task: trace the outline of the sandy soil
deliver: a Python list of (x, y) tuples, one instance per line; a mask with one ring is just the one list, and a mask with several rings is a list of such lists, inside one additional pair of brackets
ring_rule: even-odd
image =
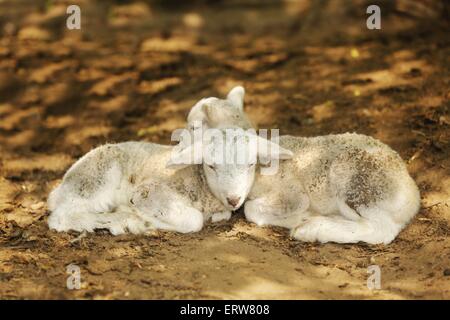
[[(357, 0), (344, 7), (341, 1), (228, 1), (206, 6), (199, 0), (195, 6), (172, 5), (173, 1), (135, 2), (120, 6), (113, 1), (75, 1), (82, 6), (82, 31), (70, 31), (65, 28), (65, 6), (63, 1), (14, 2), (0, 0), (0, 298), (91, 299), (231, 298), (312, 299), (320, 298), (407, 299), (450, 299), (450, 117), (450, 42), (448, 25), (436, 18), (383, 14), (382, 31), (370, 31), (365, 28), (365, 1)], [(286, 230), (277, 228), (259, 228), (245, 221), (242, 212), (237, 212), (229, 222), (206, 226), (200, 233), (185, 235), (159, 231), (151, 236), (112, 236), (102, 231), (79, 238), (78, 234), (49, 232), (46, 223), (48, 212), (45, 202), (49, 192), (76, 159), (95, 146), (111, 141), (142, 140), (170, 143), (170, 131), (183, 126), (188, 110), (201, 97), (225, 94), (234, 84), (243, 84), (247, 89), (246, 110), (260, 128), (280, 128), (282, 133), (308, 136), (351, 131), (372, 135), (390, 145), (404, 158), (422, 193), (422, 210), (392, 244), (387, 246), (320, 244), (308, 244), (290, 240)], [(81, 267), (82, 289), (73, 291), (66, 288), (66, 266), (72, 263)], [(381, 267), (381, 290), (369, 290), (366, 285), (368, 265)]]

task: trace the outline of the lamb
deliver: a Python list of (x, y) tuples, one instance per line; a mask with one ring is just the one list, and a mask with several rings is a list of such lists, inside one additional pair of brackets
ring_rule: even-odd
[[(203, 161), (203, 158), (212, 158), (223, 146), (220, 139), (210, 137), (173, 147), (144, 142), (128, 142), (104, 145), (92, 150), (82, 157), (66, 172), (60, 185), (49, 196), (48, 203), (51, 213), (48, 219), (49, 228), (59, 231), (71, 230), (92, 232), (96, 229), (107, 229), (114, 235), (125, 233), (143, 233), (155, 229), (169, 230), (185, 233), (199, 231), (208, 219), (215, 221), (231, 218), (231, 211), (241, 206), (253, 183), (255, 171), (255, 163), (224, 163)], [(249, 144), (256, 139), (264, 140), (253, 135), (246, 134), (245, 139), (231, 141), (231, 156), (240, 151), (250, 149)], [(268, 149), (257, 151), (259, 156), (276, 158), (289, 156), (290, 152), (275, 146), (270, 147), (277, 152), (266, 153)], [(219, 135), (225, 137), (226, 132), (218, 131)], [(233, 99), (234, 93), (227, 97)]]
[(279, 172), (272, 176), (258, 175), (245, 205), (245, 215), (248, 220), (260, 225), (275, 225), (289, 228), (293, 238), (307, 242), (318, 242), (355, 243), (362, 241), (371, 244), (390, 243), (418, 211), (420, 206), (420, 194), (417, 186), (409, 174), (400, 156), (386, 145), (375, 139), (368, 136), (352, 133), (305, 138), (289, 136), (280, 136), (280, 146), (295, 153), (291, 161), (281, 162)]
[[(278, 173), (272, 176), (256, 174), (254, 184), (248, 195), (244, 210), (246, 218), (260, 226), (265, 225), (275, 225), (290, 229), (292, 238), (307, 242), (318, 242), (354, 243), (362, 241), (371, 244), (390, 243), (420, 209), (420, 194), (417, 186), (409, 174), (400, 156), (388, 146), (373, 138), (355, 133), (347, 133), (309, 138), (286, 136), (280, 136), (280, 147), (293, 152), (292, 160), (281, 162)], [(233, 123), (233, 117), (221, 123), (220, 110), (216, 110), (216, 114), (204, 113), (202, 120), (206, 127), (216, 126), (221, 127), (239, 125), (240, 121)], [(232, 114), (241, 113), (236, 119), (246, 119), (242, 108), (232, 109)], [(223, 114), (230, 114), (230, 109), (224, 109)]]
[(211, 97), (202, 99), (193, 106), (189, 113), (187, 118), (188, 128), (192, 131), (201, 127), (204, 129), (213, 128), (225, 128), (230, 127), (247, 129), (254, 128), (254, 126), (249, 119), (243, 110), (245, 90), (242, 86), (236, 86), (230, 91), (225, 99), (220, 99), (215, 97)]
[(49, 196), (48, 203), (51, 213), (48, 219), (49, 228), (59, 231), (71, 230), (92, 232), (96, 229), (107, 229), (114, 235), (126, 233), (142, 233), (155, 229), (173, 230), (185, 233), (198, 231), (202, 228), (205, 218), (201, 211), (221, 211), (225, 208), (203, 186), (198, 168), (190, 167), (178, 172), (164, 168), (170, 157), (171, 147), (146, 142), (127, 142), (115, 144), (107, 144), (92, 150), (76, 162), (65, 174), (62, 182)]

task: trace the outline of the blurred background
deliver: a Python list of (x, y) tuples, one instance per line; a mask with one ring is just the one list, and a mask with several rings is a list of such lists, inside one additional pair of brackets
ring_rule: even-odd
[[(120, 140), (143, 136), (151, 140), (168, 142), (169, 132), (184, 124), (186, 112), (202, 96), (223, 95), (236, 83), (246, 86), (248, 111), (260, 126), (279, 126), (295, 133), (316, 134), (326, 131), (369, 130), (375, 107), (403, 94), (411, 100), (417, 92), (409, 92), (412, 86), (434, 72), (431, 62), (442, 71), (448, 71), (448, 58), (449, 2), (437, 0), (415, 1), (406, 0), (378, 2), (382, 9), (382, 30), (366, 29), (366, 9), (371, 1), (307, 0), (276, 0), (116, 1), (57, 1), (1, 0), (0, 5), (0, 59), (1, 142), (16, 150), (43, 151), (60, 150), (77, 157), (105, 139)], [(67, 17), (66, 8), (72, 3), (81, 7), (82, 30), (70, 30), (65, 27)], [(334, 117), (335, 104), (346, 117)], [(400, 116), (398, 108), (390, 108)]]
[[(116, 1), (0, 0), (0, 239), (7, 249), (0, 249), (0, 297), (82, 297), (86, 298), (147, 297), (253, 297), (244, 285), (248, 275), (243, 271), (249, 263), (238, 259), (230, 289), (226, 281), (210, 271), (233, 263), (223, 257), (210, 265), (195, 265), (196, 247), (192, 247), (192, 256), (181, 257), (175, 247), (205, 238), (212, 242), (209, 254), (215, 256), (217, 252), (237, 249), (236, 255), (246, 256), (262, 278), (275, 279), (286, 288), (297, 283), (291, 279), (284, 284), (282, 274), (290, 272), (285, 266), (317, 258), (334, 280), (325, 285), (319, 281), (306, 297), (326, 297), (328, 285), (337, 287), (334, 297), (365, 297), (356, 284), (365, 274), (355, 267), (373, 253), (389, 258), (400, 257), (401, 263), (387, 263), (386, 277), (395, 283), (386, 296), (407, 298), (428, 297), (442, 298), (449, 295), (444, 252), (449, 252), (450, 142), (450, 90), (450, 2), (442, 0), (367, 1), (363, 0), (192, 0)], [(71, 243), (73, 237), (49, 232), (45, 223), (48, 212), (45, 203), (48, 193), (74, 161), (92, 148), (106, 142), (141, 140), (169, 143), (172, 130), (184, 126), (188, 111), (199, 98), (224, 95), (238, 83), (246, 88), (245, 109), (260, 128), (279, 128), (281, 133), (309, 136), (352, 131), (371, 135), (387, 143), (400, 153), (421, 188), (424, 208), (416, 220), (390, 249), (349, 248), (347, 261), (338, 261), (330, 253), (337, 249), (331, 244), (309, 252), (306, 244), (295, 246), (271, 233), (260, 237), (270, 256), (279, 254), (280, 247), (290, 252), (291, 263), (279, 258), (279, 264), (267, 269), (259, 259), (259, 244), (244, 236), (250, 232), (242, 218), (218, 229), (209, 229), (192, 237), (177, 235), (152, 239), (152, 243), (169, 242), (172, 246), (153, 248), (153, 257), (138, 254), (154, 245), (133, 236), (113, 241), (105, 235), (96, 235), (83, 245)], [(64, 269), (57, 266), (76, 261), (90, 270), (88, 288), (82, 292), (69, 292), (59, 285), (64, 282)], [(179, 269), (165, 269), (163, 277), (156, 266), (166, 258), (168, 265), (182, 266), (192, 262), (192, 273), (184, 274), (185, 289), (175, 287), (172, 280), (180, 278)], [(81, 7), (81, 30), (66, 29), (66, 7), (75, 3)], [(372, 3), (381, 7), (381, 30), (368, 30), (366, 9)], [(240, 242), (221, 242), (224, 230), (236, 230)], [(156, 282), (144, 291), (141, 272), (151, 273)], [(337, 274), (332, 265), (348, 262), (349, 277)], [(108, 271), (112, 279), (106, 284), (95, 276)], [(278, 248), (264, 242), (273, 237), (279, 241)], [(310, 278), (319, 277), (312, 268), (303, 272)], [(108, 267), (96, 261), (97, 257), (109, 262)], [(199, 274), (207, 274), (203, 281), (198, 283)], [(130, 270), (137, 270), (134, 278), (129, 276)], [(129, 256), (136, 258), (130, 267)], [(431, 260), (433, 265), (421, 270)]]

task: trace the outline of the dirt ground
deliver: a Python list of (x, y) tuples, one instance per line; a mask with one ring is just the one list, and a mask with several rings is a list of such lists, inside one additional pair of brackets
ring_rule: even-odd
[[(362, 0), (270, 1), (196, 1), (190, 5), (181, 5), (173, 1), (69, 1), (81, 5), (83, 29), (70, 31), (65, 26), (65, 1), (5, 1), (0, 2), (0, 299), (55, 299), (260, 299), (450, 299), (450, 85), (450, 41), (448, 25), (441, 19), (430, 17), (423, 9), (405, 15), (382, 9), (382, 30), (369, 30), (365, 27), (367, 3)], [(235, 84), (243, 84), (247, 91), (245, 109), (260, 128), (281, 128), (281, 133), (309, 136), (352, 131), (375, 136), (399, 152), (421, 189), (422, 210), (391, 245), (368, 245), (308, 244), (289, 239), (287, 230), (279, 228), (260, 228), (246, 221), (238, 211), (229, 222), (207, 225), (201, 232), (185, 235), (160, 231), (150, 236), (113, 236), (102, 230), (78, 239), (79, 234), (49, 231), (46, 223), (48, 212), (45, 202), (49, 193), (73, 162), (92, 148), (106, 142), (141, 140), (169, 143), (172, 130), (183, 127), (187, 113), (196, 101), (205, 96), (222, 96)], [(81, 290), (67, 290), (66, 266), (74, 263), (81, 268)], [(381, 290), (369, 290), (366, 285), (368, 265), (378, 265), (381, 269)]]

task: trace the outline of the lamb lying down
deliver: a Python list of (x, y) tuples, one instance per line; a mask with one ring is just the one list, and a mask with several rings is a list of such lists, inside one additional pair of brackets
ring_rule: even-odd
[(191, 232), (200, 230), (206, 217), (202, 212), (217, 212), (225, 210), (224, 206), (209, 192), (202, 182), (202, 176), (198, 167), (189, 167), (178, 172), (165, 168), (171, 154), (171, 147), (143, 142), (128, 142), (101, 146), (89, 152), (75, 163), (66, 173), (61, 184), (50, 194), (48, 202), (51, 214), (48, 220), (49, 227), (58, 231), (66, 231), (70, 230), (91, 232), (95, 229), (107, 229), (115, 235), (127, 232), (140, 233), (156, 228), (186, 232)]
[[(96, 229), (108, 229), (114, 235), (127, 232), (140, 233), (155, 229), (171, 230), (185, 233), (199, 231), (207, 219), (211, 217), (213, 221), (230, 218), (232, 210), (238, 209), (243, 203), (253, 183), (256, 163), (210, 164), (202, 160), (205, 154), (212, 158), (223, 145), (211, 139), (198, 141), (186, 147), (174, 147), (142, 142), (129, 142), (105, 145), (92, 150), (76, 162), (66, 173), (61, 184), (50, 194), (48, 202), (51, 213), (48, 220), (50, 228), (60, 231), (74, 230), (79, 231), (92, 231)], [(291, 153), (273, 144), (272, 150), (279, 150), (269, 154), (264, 150), (258, 151), (260, 157), (271, 158), (288, 157)], [(231, 149), (234, 153), (246, 148), (252, 139), (260, 139), (252, 135), (242, 141), (234, 140)]]
[(252, 189), (245, 204), (245, 215), (248, 220), (260, 225), (275, 225), (290, 228), (292, 237), (307, 242), (317, 241), (321, 242), (354, 243), (361, 241), (373, 244), (382, 243), (386, 244), (390, 243), (418, 211), (420, 206), (420, 196), (419, 191), (399, 155), (380, 141), (364, 135), (347, 133), (310, 138), (287, 136), (280, 136), (280, 146), (292, 151), (294, 155), (292, 159), (281, 163), (277, 174), (272, 176), (257, 175)]
[[(380, 243), (390, 243), (418, 211), (420, 206), (420, 195), (417, 186), (409, 175), (404, 163), (398, 154), (389, 147), (377, 140), (367, 136), (347, 133), (338, 135), (329, 135), (312, 138), (280, 136), (280, 146), (295, 153), (292, 159), (281, 163), (278, 172), (274, 175), (266, 175), (256, 174), (255, 181), (245, 204), (245, 215), (248, 220), (260, 225), (276, 225), (291, 229), (291, 236), (299, 240), (308, 241), (347, 243), (365, 242), (373, 244)], [(220, 128), (237, 125), (246, 128), (251, 127), (243, 109), (244, 88), (238, 87), (231, 92), (239, 92), (240, 101), (233, 107), (223, 106), (215, 100), (201, 101), (188, 117), (188, 126), (194, 130), (193, 120), (201, 120), (203, 128)]]
[[(49, 195), (48, 204), (51, 211), (48, 221), (49, 227), (58, 231), (74, 230), (79, 231), (92, 231), (96, 229), (108, 229), (113, 235), (127, 232), (140, 233), (155, 229), (171, 230), (186, 233), (200, 230), (204, 222), (210, 218), (214, 221), (229, 219), (232, 211), (238, 209), (243, 203), (253, 183), (255, 170), (254, 163), (243, 165), (219, 165), (214, 168), (198, 159), (191, 159), (189, 152), (197, 146), (191, 143), (174, 147), (142, 142), (128, 142), (101, 146), (91, 151), (76, 162), (66, 173), (61, 184)], [(226, 99), (209, 98), (203, 99), (192, 108), (192, 119), (200, 120), (204, 111), (215, 117), (224, 113), (223, 107), (233, 111), (243, 100), (243, 89), (239, 87), (230, 92)], [(207, 110), (202, 107), (204, 101), (214, 102), (218, 105)], [(184, 164), (176, 164), (168, 160), (176, 160)], [(212, 147), (203, 152), (214, 152)], [(247, 121), (244, 114), (243, 119)]]

